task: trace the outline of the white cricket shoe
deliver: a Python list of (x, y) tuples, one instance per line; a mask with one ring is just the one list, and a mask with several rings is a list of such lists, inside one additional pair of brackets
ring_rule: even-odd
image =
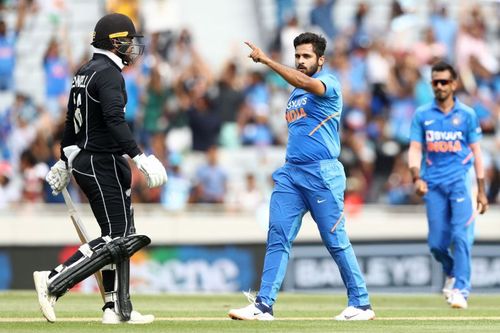
[(371, 320), (375, 319), (375, 314), (373, 310), (372, 309), (368, 309), (364, 310), (351, 306), (350, 306), (345, 309), (338, 315), (333, 319), (340, 321), (354, 320), (358, 321), (369, 320)]
[(448, 302), (452, 293), (455, 282), (455, 277), (446, 277), (442, 291), (443, 295)]
[(114, 310), (110, 308), (106, 308), (103, 313), (102, 322), (104, 324), (119, 324), (123, 323), (134, 324), (148, 324), (153, 322), (155, 318), (154, 315), (150, 314), (143, 315), (137, 311), (132, 310), (130, 320), (126, 321), (122, 321), (120, 316)]
[(274, 320), (272, 313), (268, 312), (264, 312), (260, 309), (253, 303), (245, 307), (237, 309), (231, 309), (228, 314), (230, 318), (237, 320), (254, 320), (269, 321)]
[(56, 321), (56, 317), (54, 309), (55, 302), (57, 301), (57, 297), (49, 295), (48, 287), (48, 283), (50, 271), (34, 271), (33, 276), (36, 292), (37, 292), (39, 305), (43, 315), (47, 321), (52, 323)]
[(458, 289), (453, 289), (448, 301), (451, 307), (457, 309), (467, 309), (468, 306), (466, 298), (463, 295)]

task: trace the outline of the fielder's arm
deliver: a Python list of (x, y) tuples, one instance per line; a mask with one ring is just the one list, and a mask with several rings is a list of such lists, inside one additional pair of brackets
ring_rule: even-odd
[(426, 182), (420, 178), (420, 167), (422, 159), (422, 143), (415, 141), (411, 141), (408, 153), (409, 166), (415, 188), (416, 193), (420, 196), (424, 195), (428, 190)]
[(479, 143), (473, 143), (469, 145), (471, 149), (474, 156), (474, 167), (476, 175), (478, 188), (477, 201), (477, 210), (480, 214), (484, 214), (488, 208), (488, 202), (487, 197), (485, 191), (485, 183), (484, 179), (485, 175), (482, 156), (482, 152)]
[(249, 56), (252, 60), (266, 65), (285, 79), (287, 82), (295, 87), (300, 88), (319, 96), (323, 95), (325, 93), (326, 89), (321, 80), (313, 78), (293, 68), (286, 66), (275, 61), (269, 57), (259, 48), (250, 42), (244, 42), (252, 49), (252, 53)]

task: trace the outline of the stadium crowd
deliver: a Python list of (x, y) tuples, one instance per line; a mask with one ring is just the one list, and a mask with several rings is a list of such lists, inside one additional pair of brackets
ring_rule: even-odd
[[(278, 60), (293, 67), (293, 49), (292, 39), (304, 30), (320, 31), (329, 41), (327, 63), (341, 82), (344, 102), (341, 136), (343, 145), (340, 159), (345, 166), (348, 178), (346, 205), (354, 209), (365, 203), (382, 203), (396, 205), (419, 203), (419, 199), (414, 195), (411, 176), (407, 166), (407, 154), (411, 117), (418, 106), (431, 101), (433, 97), (430, 85), (430, 65), (437, 59), (443, 58), (454, 64), (460, 73), (460, 90), (457, 97), (477, 111), (483, 132), (483, 149), (487, 173), (487, 191), (490, 203), (500, 203), (500, 69), (498, 53), (499, 22), (487, 24), (480, 5), (476, 4), (463, 9), (463, 14), (451, 17), (445, 5), (429, 1), (427, 25), (421, 27), (410, 10), (397, 1), (392, 1), (389, 20), (384, 31), (374, 31), (367, 18), (371, 8), (369, 3), (359, 1), (350, 27), (339, 29), (332, 17), (336, 0), (315, 0), (307, 22), (299, 22), (295, 0), (275, 0), (278, 16), (275, 36), (266, 49)], [(251, 211), (267, 199), (271, 187), (270, 174), (250, 167), (237, 179), (230, 174), (233, 165), (220, 163), (219, 155), (242, 149), (262, 149), (285, 146), (287, 135), (283, 108), (291, 88), (272, 71), (246, 70), (247, 58), (228, 58), (217, 73), (208, 65), (202, 51), (196, 47), (196, 38), (188, 29), (159, 31), (144, 37), (146, 51), (140, 62), (124, 69), (128, 100), (125, 118), (145, 151), (153, 153), (168, 167), (169, 181), (165, 188), (148, 191), (143, 177), (133, 176), (133, 202), (160, 203), (170, 210), (183, 209), (187, 203), (214, 203)], [(72, 74), (92, 52), (90, 45), (82, 60), (71, 59), (71, 48), (60, 29), (55, 29), (40, 65), (45, 75), (45, 96), (41, 104), (19, 88), (24, 84), (15, 80), (14, 69), (20, 61), (16, 44), (30, 16), (49, 15), (38, 7), (37, 0), (0, 1), (0, 94), (4, 100), (0, 105), (0, 208), (20, 202), (62, 202), (61, 196), (53, 197), (44, 179), (49, 167), (59, 159), (59, 146)], [(107, 11), (123, 10), (140, 25), (142, 19), (132, 1), (108, 1)], [(7, 12), (15, 12), (16, 21), (9, 25), (3, 18)], [(72, 186), (74, 198), (81, 198)]]

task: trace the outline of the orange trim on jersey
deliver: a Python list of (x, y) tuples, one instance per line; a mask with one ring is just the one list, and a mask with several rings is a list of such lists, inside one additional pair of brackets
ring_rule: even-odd
[(340, 222), (344, 216), (344, 212), (342, 212), (340, 216), (330, 231), (332, 233), (333, 233)]
[(467, 222), (466, 225), (467, 226), (473, 222), (478, 215), (478, 211), (476, 210), (475, 210), (472, 215)]
[(313, 135), (316, 131), (328, 121), (335, 117), (335, 116), (339, 115), (339, 112), (337, 112), (332, 114), (325, 119), (309, 133), (309, 136)]
[(462, 164), (466, 164), (473, 156), (473, 152), (472, 152), (468, 154), (466, 158), (462, 161)]

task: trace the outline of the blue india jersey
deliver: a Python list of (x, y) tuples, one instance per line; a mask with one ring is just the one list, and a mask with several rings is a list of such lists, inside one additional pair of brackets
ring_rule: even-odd
[(340, 117), (342, 109), (342, 100), (340, 84), (331, 72), (325, 69), (320, 70), (311, 77), (321, 80), (325, 86), (325, 93), (321, 96), (315, 95), (302, 89), (296, 88), (292, 91), (287, 104), (285, 117), (288, 124), (288, 142), (286, 156), (287, 161), (293, 163), (300, 163), (331, 159), (337, 159), (340, 153), (340, 140), (339, 136), (340, 122)]
[(455, 103), (453, 109), (447, 114), (442, 113), (435, 102), (430, 103), (422, 106), (417, 109), (413, 117), (411, 128), (410, 140), (420, 142), (423, 150), (423, 158), (421, 172), (421, 176), (429, 185), (438, 184), (446, 184), (455, 181), (466, 174), (473, 162), (473, 154), (469, 146), (471, 143), (475, 143), (479, 141), (482, 135), (481, 129), (475, 111), (455, 98)]

